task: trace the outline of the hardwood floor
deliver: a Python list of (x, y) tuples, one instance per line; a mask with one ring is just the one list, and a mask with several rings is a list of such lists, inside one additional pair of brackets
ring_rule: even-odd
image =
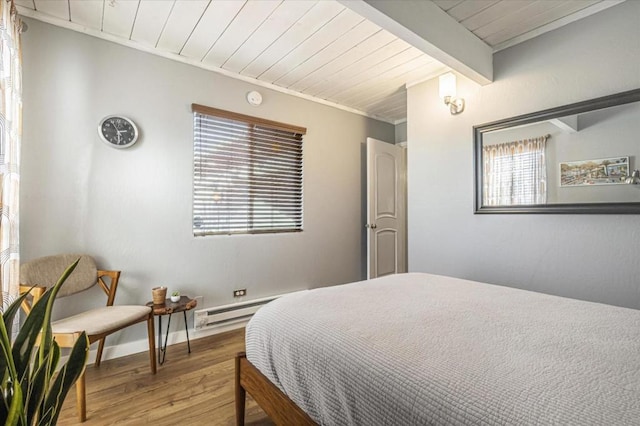
[[(147, 352), (103, 362), (99, 369), (89, 365), (86, 372), (87, 395), (87, 425), (172, 425), (180, 424), (197, 425), (235, 425), (234, 388), (234, 355), (244, 350), (244, 329), (191, 341), (192, 352), (188, 355), (186, 343), (170, 346), (164, 363), (155, 376), (150, 373)], [(65, 402), (57, 424), (62, 425), (77, 425), (75, 389), (72, 389)], [(248, 395), (246, 421), (248, 425), (259, 426), (274, 425)]]

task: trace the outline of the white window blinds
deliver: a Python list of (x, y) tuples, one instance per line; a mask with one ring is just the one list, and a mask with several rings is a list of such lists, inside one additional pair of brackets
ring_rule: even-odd
[(281, 232), (302, 231), (303, 209), (303, 164), (302, 137), (306, 132), (305, 128), (270, 121), (193, 104), (192, 108), (194, 115), (193, 231), (196, 236), (216, 234)]

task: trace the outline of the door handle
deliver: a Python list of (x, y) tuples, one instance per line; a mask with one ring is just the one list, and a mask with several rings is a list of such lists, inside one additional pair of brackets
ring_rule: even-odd
[(377, 227), (377, 225), (375, 224), (367, 224), (366, 223), (365, 228), (376, 229)]

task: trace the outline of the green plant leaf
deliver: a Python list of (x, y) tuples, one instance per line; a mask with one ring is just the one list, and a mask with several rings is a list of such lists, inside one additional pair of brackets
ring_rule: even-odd
[[(25, 426), (38, 424), (53, 425), (57, 420), (63, 401), (69, 390), (84, 370), (88, 356), (89, 342), (84, 332), (74, 346), (67, 363), (55, 377), (55, 370), (60, 358), (60, 347), (54, 340), (51, 325), (51, 314), (56, 295), (63, 284), (78, 264), (79, 258), (63, 274), (55, 285), (46, 291), (32, 308), (12, 345), (9, 335), (13, 319), (26, 295), (22, 296), (11, 305), (4, 315), (0, 314), (0, 378), (2, 403), (0, 403), (0, 423)], [(33, 355), (37, 347), (37, 356)]]
[(8, 411), (7, 419), (4, 426), (21, 424), (26, 424), (26, 420), (23, 405), (22, 390), (20, 384), (16, 380), (12, 384), (12, 393), (11, 404)]
[(3, 392), (2, 399), (2, 404), (0, 404), (0, 424), (4, 424), (5, 423), (8, 416), (8, 410), (9, 408), (7, 404), (8, 402), (5, 398), (4, 394), (4, 390), (9, 388), (8, 387), (6, 383), (2, 383), (2, 388)]
[[(31, 356), (44, 322), (47, 305), (51, 293), (48, 289), (40, 300), (33, 306), (13, 344), (12, 353), (12, 357), (15, 364), (15, 368), (20, 381), (28, 368)], [(41, 344), (46, 345), (46, 342), (41, 342)]]
[(0, 370), (0, 376), (2, 380), (2, 388), (0, 393), (2, 396), (2, 404), (0, 413), (5, 422), (8, 421), (14, 402), (15, 387), (20, 388), (20, 383), (18, 379), (17, 374), (11, 353), (11, 343), (7, 333), (4, 321), (0, 321), (0, 361), (2, 365), (2, 370)]
[[(3, 383), (5, 379), (4, 375), (11, 366), (8, 364), (12, 361), (11, 356), (11, 352), (12, 346), (3, 320), (0, 324), (0, 379), (2, 379)], [(1, 312), (0, 316), (2, 316)]]
[(83, 332), (74, 345), (66, 363), (59, 372), (50, 388), (43, 405), (38, 425), (55, 425), (63, 402), (67, 394), (70, 389), (80, 376), (84, 372), (89, 353), (89, 341), (85, 331)]
[(33, 288), (33, 286), (29, 291), (22, 294), (13, 302), (10, 305), (2, 314), (5, 325), (6, 330), (8, 335), (11, 336), (12, 332), (12, 327), (15, 316), (19, 310), (21, 304), (28, 296)]
[[(26, 409), (27, 424), (32, 424), (35, 417), (37, 419), (38, 411), (44, 399), (46, 386), (45, 381), (49, 380), (49, 374), (50, 362), (43, 362), (35, 371), (34, 371), (30, 378), (24, 404)], [(54, 351), (51, 351), (47, 361), (53, 356)]]
[[(0, 422), (1, 424), (5, 424), (6, 420), (8, 417), (8, 406), (4, 405), (6, 404), (6, 400), (4, 400), (4, 395), (3, 397), (3, 402), (0, 406)], [(3, 385), (2, 389), (7, 389), (7, 388), (3, 383)]]
[(61, 287), (80, 261), (79, 257), (75, 262), (66, 269), (56, 284), (51, 289), (51, 294), (47, 302), (47, 308), (45, 311), (45, 317), (42, 330), (41, 341), (49, 343), (46, 345), (41, 344), (39, 347), (39, 357), (42, 361), (51, 347), (50, 345), (53, 340), (53, 336), (51, 324), (51, 317), (54, 301)]
[(52, 336), (50, 320), (52, 307), (55, 297), (63, 283), (73, 271), (77, 265), (80, 259), (78, 259), (72, 265), (68, 267), (55, 285), (47, 290), (44, 294), (32, 308), (23, 325), (13, 345), (12, 354), (19, 380), (22, 381), (28, 371), (31, 355), (38, 337), (40, 336), (40, 341), (38, 353), (40, 364), (45, 357), (47, 353), (51, 349)]
[[(0, 323), (0, 344), (1, 348), (0, 353), (0, 374), (2, 378), (3, 385), (3, 389), (9, 389), (12, 383), (20, 383), (19, 377), (20, 377), (16, 369), (12, 351), (15, 346), (12, 346), (10, 338), (10, 332), (13, 321), (11, 317), (15, 315), (15, 312), (11, 312), (13, 307), (19, 307), (19, 303), (25, 298), (21, 297), (13, 303), (10, 307), (4, 314), (0, 313), (2, 320)], [(9, 402), (5, 402), (5, 406), (8, 411)], [(9, 394), (6, 398), (10, 398)]]
[(49, 381), (54, 374), (56, 368), (59, 362), (61, 353), (60, 348), (58, 344), (54, 339), (53, 341), (53, 346), (51, 352), (49, 372), (49, 377)]

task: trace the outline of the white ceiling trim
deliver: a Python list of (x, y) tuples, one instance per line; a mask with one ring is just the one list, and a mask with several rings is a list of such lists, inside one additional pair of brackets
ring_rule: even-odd
[(231, 78), (307, 100), (342, 110), (395, 125), (406, 121), (406, 117), (395, 121), (384, 117), (313, 96), (305, 94), (276, 85), (249, 77), (211, 65), (201, 62), (196, 58), (190, 58), (174, 53), (160, 51), (152, 47), (143, 45), (135, 41), (122, 38), (108, 33), (95, 30), (66, 20), (43, 14), (17, 4), (17, 8), (20, 15), (78, 32), (161, 57), (183, 63), (220, 74)]
[(534, 38), (540, 35), (554, 30), (566, 25), (584, 18), (626, 1), (627, 0), (606, 0), (580, 10), (579, 11), (550, 23), (542, 26), (518, 36), (505, 41), (494, 46), (493, 51), (494, 53)]

